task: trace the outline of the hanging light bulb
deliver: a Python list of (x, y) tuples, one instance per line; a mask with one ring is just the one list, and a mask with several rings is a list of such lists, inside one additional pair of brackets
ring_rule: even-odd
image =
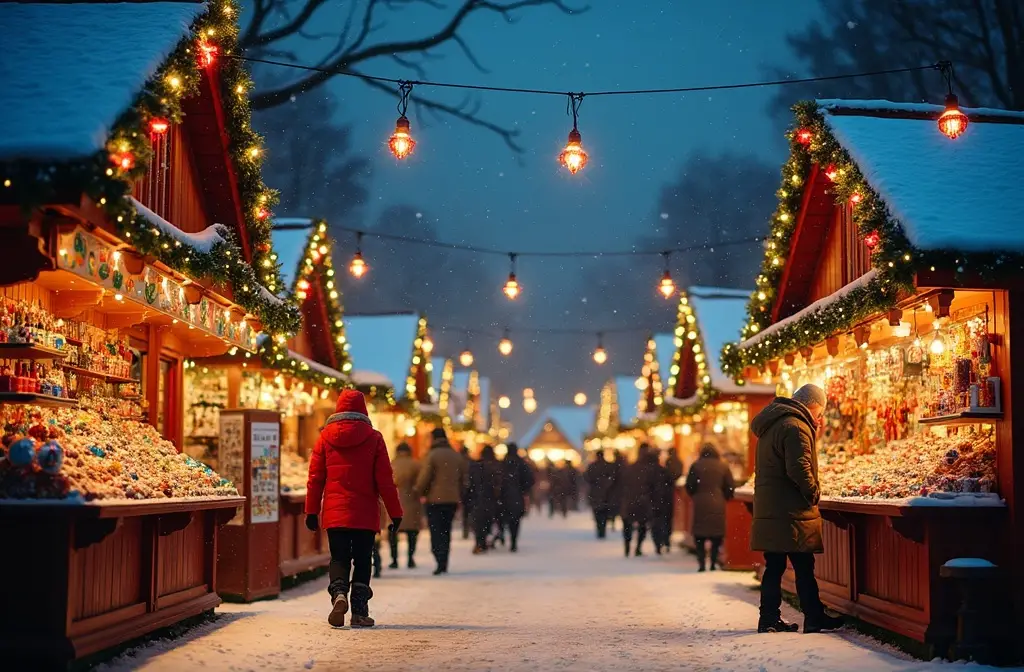
[(507, 357), (513, 352), (513, 344), (509, 337), (509, 333), (506, 328), (503, 337), (499, 343), (498, 348), (500, 354)]
[(571, 174), (575, 174), (584, 168), (588, 159), (587, 151), (583, 150), (581, 136), (577, 128), (578, 120), (578, 111), (583, 99), (583, 93), (575, 94), (569, 93), (569, 105), (573, 118), (573, 128), (569, 134), (567, 144), (559, 155), (559, 161)]
[(934, 355), (942, 355), (945, 351), (945, 344), (938, 331), (936, 331), (930, 344), (930, 352)]
[(422, 347), (424, 354), (429, 355), (433, 352), (434, 347), (434, 343), (429, 335), (425, 335), (422, 342)]
[(663, 275), (658, 287), (658, 290), (666, 300), (672, 297), (676, 290), (676, 286), (671, 276), (670, 267), (670, 252), (662, 252), (665, 262), (665, 267)]
[(586, 394), (582, 392), (577, 392), (574, 397), (574, 403), (578, 406), (584, 406), (587, 402), (587, 398)]
[(601, 365), (605, 364), (607, 362), (608, 358), (607, 352), (603, 346), (603, 336), (600, 332), (598, 335), (598, 343), (596, 348), (593, 353), (593, 359), (596, 364)]
[(955, 139), (964, 133), (968, 125), (969, 120), (966, 114), (960, 110), (957, 96), (952, 92), (953, 67), (951, 62), (945, 61), (938, 66), (947, 83), (947, 94), (945, 100), (945, 109), (938, 118), (937, 122), (939, 130), (950, 139)]
[(408, 82), (399, 82), (399, 89), (400, 96), (398, 106), (399, 115), (394, 133), (390, 137), (388, 145), (391, 152), (398, 160), (406, 159), (414, 150), (416, 143), (410, 132), (410, 123), (406, 115), (408, 104), (408, 100), (412, 90), (412, 84)]
[(349, 265), (349, 270), (352, 275), (357, 278), (361, 278), (368, 272), (369, 267), (362, 256), (361, 250), (362, 232), (357, 232), (357, 246), (356, 251)]
[(502, 395), (498, 400), (498, 406), (502, 409), (506, 409), (510, 408), (511, 404), (511, 400), (507, 395)]
[(464, 367), (471, 367), (474, 361), (474, 356), (469, 346), (470, 336), (469, 332), (466, 332), (465, 337), (465, 346), (459, 357), (460, 364)]
[(521, 294), (521, 287), (516, 278), (516, 254), (510, 254), (510, 272), (507, 280), (503, 288), (504, 293), (510, 300), (514, 300)]
[(534, 396), (534, 392), (533, 388), (524, 388), (523, 393), (523, 397), (526, 398), (533, 398)]
[(537, 402), (535, 398), (532, 397), (528, 397), (523, 399), (523, 407), (525, 412), (529, 414), (534, 413), (537, 409)]

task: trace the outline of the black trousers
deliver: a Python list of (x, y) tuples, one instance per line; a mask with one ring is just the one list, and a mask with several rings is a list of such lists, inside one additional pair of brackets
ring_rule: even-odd
[[(419, 534), (419, 530), (409, 530), (404, 532), (407, 538), (408, 550), (408, 559), (411, 560), (414, 558)], [(389, 533), (389, 542), (391, 558), (394, 563), (398, 561), (399, 532)]]
[(494, 519), (484, 520), (482, 516), (478, 516), (478, 520), (474, 522), (473, 527), (476, 548), (487, 550), (488, 544), (488, 538), (492, 530)]
[(786, 568), (787, 556), (794, 569), (796, 588), (802, 610), (806, 619), (820, 618), (824, 611), (819, 595), (819, 590), (814, 573), (814, 553), (778, 553), (764, 552), (765, 568), (761, 581), (760, 620), (766, 623), (773, 623), (781, 617), (781, 608), (782, 596), (781, 581)]
[(432, 552), (439, 568), (447, 571), (450, 552), (452, 527), (458, 505), (452, 502), (451, 504), (430, 504), (426, 506), (428, 525), (430, 531)]
[(723, 538), (720, 536), (695, 538), (696, 553), (700, 569), (705, 569), (707, 553), (705, 545), (708, 540), (711, 545), (710, 554), (710, 563), (712, 568), (718, 567), (718, 557)]
[(515, 516), (507, 516), (504, 519), (502, 524), (509, 530), (510, 540), (509, 538), (511, 549), (516, 549), (520, 530), (521, 517)]
[(332, 599), (338, 595), (347, 594), (351, 584), (357, 583), (369, 586), (371, 577), (376, 531), (342, 528), (332, 528), (327, 530), (331, 559), (329, 570), (330, 583), (328, 589)]
[(636, 551), (639, 552), (646, 538), (648, 531), (648, 526), (646, 521), (633, 523), (623, 518), (623, 536), (627, 553), (629, 552), (630, 547), (633, 536), (634, 524), (638, 532), (637, 538)]
[(603, 505), (598, 505), (593, 507), (593, 511), (596, 525), (597, 535), (598, 538), (602, 539), (606, 538), (607, 529), (610, 513), (610, 507)]

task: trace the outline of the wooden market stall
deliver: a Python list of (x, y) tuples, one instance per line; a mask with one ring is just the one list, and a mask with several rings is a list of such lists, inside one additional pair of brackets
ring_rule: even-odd
[[(365, 392), (371, 392), (368, 409), (374, 425), (382, 434), (391, 453), (403, 441), (409, 444), (415, 456), (420, 457), (429, 447), (431, 431), (435, 425), (430, 389), (432, 364), (427, 350), (432, 349), (427, 334), (427, 318), (415, 313), (349, 315), (345, 318), (346, 332), (353, 364), (353, 382)], [(428, 416), (421, 422), (420, 412), (423, 405), (428, 405)], [(391, 382), (393, 387), (382, 389), (379, 384)]]
[(586, 437), (592, 430), (597, 409), (592, 406), (549, 407), (521, 437), (517, 442), (520, 449), (525, 451), (535, 464), (547, 463), (555, 466), (564, 461), (570, 463), (578, 469), (583, 463)]
[(957, 633), (958, 586), (941, 576), (945, 563), (958, 557), (995, 563), (999, 579), (979, 586), (988, 604), (981, 632), (994, 641), (1021, 627), (1024, 610), (1024, 464), (1017, 441), (1013, 390), (1024, 371), (1014, 343), (1024, 337), (1024, 286), (1020, 278), (1024, 213), (1017, 187), (1024, 182), (1024, 114), (966, 109), (971, 124), (962, 137), (951, 141), (935, 128), (941, 107), (870, 101), (818, 101), (797, 105), (791, 148), (765, 258), (740, 342), (722, 349), (722, 370), (739, 382), (775, 383), (788, 392), (809, 380), (824, 386), (829, 400), (818, 455), (826, 551), (815, 566), (824, 601), (836, 609), (929, 645), (936, 654), (946, 654)]
[[(43, 590), (37, 582), (8, 580), (0, 588), (0, 658), (13, 667), (56, 668), (216, 607), (219, 529), (243, 502), (232, 482), (243, 485), (234, 473), (219, 474), (182, 453), (184, 364), (187, 358), (256, 349), (257, 332), (281, 333), (296, 328), (298, 315), (270, 291), (279, 280), (273, 265), (257, 274), (272, 253), (263, 214), (272, 204), (272, 193), (261, 183), (258, 138), (247, 125), (246, 74), (237, 62), (217, 58), (234, 47), (234, 5), (215, 2), (0, 4), (0, 38), (7, 59), (19, 67), (6, 72), (0, 99), (0, 247), (6, 258), (0, 269), (0, 408), (5, 432), (0, 462), (0, 540), (17, 553), (0, 553), (0, 568), (8, 578), (30, 571), (47, 579)], [(137, 37), (127, 47), (110, 32)], [(30, 95), (45, 82), (46, 94)]]
[(604, 450), (608, 459), (612, 459), (614, 455), (619, 454), (625, 459), (634, 457), (635, 450), (646, 438), (646, 433), (639, 425), (639, 409), (644, 397), (643, 392), (638, 388), (637, 379), (631, 376), (619, 375), (606, 382), (602, 387), (593, 429), (590, 433), (586, 444), (588, 452)]
[[(739, 385), (723, 373), (718, 361), (722, 347), (734, 338), (745, 319), (748, 291), (711, 287), (691, 287), (680, 296), (677, 324), (670, 345), (672, 352), (670, 364), (660, 366), (665, 384), (663, 390), (662, 419), (671, 425), (676, 449), (686, 474), (699, 455), (701, 447), (706, 443), (713, 444), (730, 467), (737, 485), (743, 484), (753, 472), (756, 440), (749, 430), (749, 420), (774, 398), (775, 386), (752, 383)], [(743, 502), (732, 500), (726, 504), (727, 534), (722, 546), (723, 566), (727, 569), (753, 569), (761, 556), (750, 551), (749, 532), (752, 518)], [(691, 533), (693, 516), (691, 498), (680, 488), (677, 499), (676, 530), (684, 533), (684, 544), (693, 545)], [(658, 342), (658, 359), (663, 359), (662, 344)]]
[[(327, 566), (330, 558), (324, 532), (311, 533), (304, 526), (304, 507), (309, 455), (327, 418), (334, 412), (338, 390), (345, 388), (352, 365), (348, 357), (340, 293), (335, 283), (331, 241), (326, 221), (303, 218), (275, 219), (272, 235), (274, 260), (282, 269), (278, 295), (298, 306), (302, 324), (294, 334), (276, 339), (261, 337), (257, 354), (235, 351), (220, 356), (193, 360), (187, 369), (186, 451), (211, 464), (219, 464), (223, 431), (221, 412), (228, 409), (258, 409), (278, 411), (281, 415), (279, 480), (280, 498), (276, 511), (257, 522), (261, 541), (255, 551), (262, 563), (279, 567), (279, 571), (263, 572), (265, 586), (247, 586), (242, 595), (230, 579), (221, 583), (227, 595), (248, 600), (277, 594), (282, 579)], [(225, 532), (225, 544), (241, 543), (248, 526), (240, 516)], [(225, 563), (224, 570), (234, 575), (238, 569)], [(249, 553), (241, 550), (232, 554), (237, 559)]]

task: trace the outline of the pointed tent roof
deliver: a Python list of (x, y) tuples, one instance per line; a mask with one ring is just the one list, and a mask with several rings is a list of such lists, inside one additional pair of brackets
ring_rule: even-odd
[[(776, 247), (768, 249), (758, 277), (758, 291), (751, 295), (741, 343), (723, 348), (723, 372), (742, 380), (744, 366), (760, 367), (769, 361), (849, 329), (858, 321), (891, 308), (900, 294), (914, 288), (914, 274), (950, 278), (1003, 275), (1024, 262), (1024, 233), (1018, 223), (1024, 219), (1024, 205), (1013, 186), (1024, 182), (1024, 165), (1018, 159), (1024, 151), (1024, 113), (987, 109), (964, 109), (971, 122), (963, 136), (951, 141), (940, 133), (934, 124), (943, 107), (875, 101), (820, 100), (797, 104), (795, 126), (811, 141), (804, 143), (792, 132), (790, 158), (784, 166), (779, 205), (772, 219), (770, 238)], [(821, 232), (832, 225), (830, 214), (837, 206), (848, 207), (861, 235), (874, 234), (871, 271), (809, 306), (806, 260), (814, 258)], [(834, 166), (839, 177), (834, 183), (825, 176), (825, 166)], [(963, 224), (972, 221), (984, 224), (974, 228)], [(800, 226), (809, 217), (816, 226)]]
[(548, 408), (527, 431), (522, 435), (517, 443), (520, 448), (528, 449), (544, 431), (544, 427), (550, 422), (568, 443), (580, 453), (584, 451), (584, 440), (591, 430), (595, 419), (596, 408), (592, 406), (581, 407), (571, 406), (558, 406)]
[(694, 286), (687, 291), (696, 318), (706, 357), (708, 373), (711, 378), (710, 384), (718, 393), (774, 394), (774, 386), (748, 384), (740, 387), (722, 371), (719, 359), (723, 347), (735, 339), (744, 322), (750, 291), (726, 288)]
[(272, 233), (272, 242), (273, 248), (278, 257), (277, 261), (280, 266), (282, 285), (278, 294), (284, 296), (289, 296), (293, 293), (296, 274), (299, 264), (308, 245), (313, 227), (313, 220), (309, 218), (275, 218)]
[(629, 376), (615, 376), (614, 380), (619, 419), (619, 425), (624, 426), (631, 426), (637, 423), (640, 402), (643, 394), (636, 386), (636, 378)]
[(412, 362), (417, 352), (416, 344), (421, 332), (421, 317), (414, 313), (377, 315), (350, 315), (345, 318), (346, 335), (350, 348), (349, 353), (354, 369), (361, 372), (373, 372), (384, 376), (394, 384), (395, 399), (399, 401), (409, 398), (406, 384), (413, 366)]

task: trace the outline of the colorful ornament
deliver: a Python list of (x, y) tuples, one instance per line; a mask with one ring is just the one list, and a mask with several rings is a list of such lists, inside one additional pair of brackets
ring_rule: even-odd
[(17, 468), (28, 467), (33, 463), (36, 453), (36, 443), (32, 438), (24, 437), (13, 442), (8, 450), (7, 458), (11, 465)]
[(64, 453), (61, 446), (58, 442), (51, 440), (43, 444), (39, 449), (37, 456), (37, 460), (42, 470), (48, 474), (55, 475), (59, 473), (63, 465), (64, 457)]

